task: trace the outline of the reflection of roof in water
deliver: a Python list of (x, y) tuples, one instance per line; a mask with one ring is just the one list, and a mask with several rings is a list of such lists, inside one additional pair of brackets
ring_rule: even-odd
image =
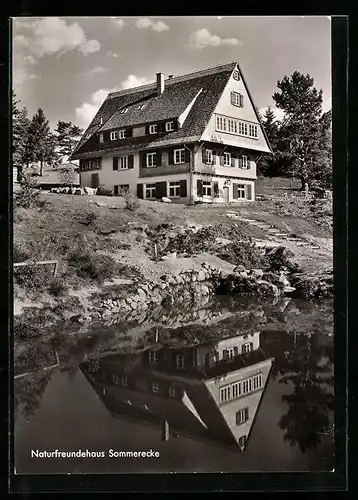
[[(168, 421), (172, 432), (191, 438), (204, 441), (237, 451), (244, 451), (249, 436), (268, 381), (272, 361), (261, 349), (252, 354), (251, 362), (244, 366), (242, 362), (226, 363), (226, 373), (222, 372), (225, 363), (220, 363), (220, 371), (214, 375), (200, 379), (191, 377), (188, 373), (174, 374), (168, 371), (154, 369), (152, 365), (136, 367), (131, 376), (135, 381), (135, 387), (125, 387), (111, 383), (107, 377), (121, 370), (121, 360), (117, 360), (117, 371), (113, 355), (108, 363), (103, 358), (100, 368), (97, 372), (89, 374), (83, 366), (83, 372), (107, 408), (113, 416), (160, 427), (163, 421)], [(260, 372), (263, 380), (261, 389), (224, 404), (219, 404), (219, 392), (218, 388)], [(149, 382), (154, 380), (166, 387), (174, 386), (180, 394), (179, 398), (162, 396), (149, 391)], [(244, 408), (248, 408), (248, 420), (240, 425), (236, 425), (236, 412)], [(246, 436), (244, 443), (239, 439)]]

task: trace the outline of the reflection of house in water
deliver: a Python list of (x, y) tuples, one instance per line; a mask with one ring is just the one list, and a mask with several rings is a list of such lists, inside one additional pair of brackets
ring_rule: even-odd
[(150, 424), (162, 426), (162, 439), (167, 440), (172, 429), (174, 437), (178, 434), (214, 443), (239, 451), (244, 451), (268, 378), (273, 359), (268, 357), (260, 346), (260, 332), (223, 339), (214, 343), (189, 347), (170, 348), (157, 343), (141, 354), (140, 362), (130, 374), (125, 366), (126, 360), (124, 356), (113, 355), (100, 360), (99, 370), (89, 374), (83, 366), (84, 373), (112, 414), (121, 418), (130, 418)]

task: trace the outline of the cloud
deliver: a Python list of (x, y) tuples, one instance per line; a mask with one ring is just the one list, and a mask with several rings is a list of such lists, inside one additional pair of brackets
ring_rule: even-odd
[[(270, 106), (271, 109), (274, 113), (276, 120), (281, 121), (284, 117), (285, 116), (283, 110), (274, 106)], [(258, 109), (261, 116), (263, 116), (266, 111), (267, 111), (268, 107), (268, 106)]]
[(138, 77), (134, 75), (130, 74), (121, 84), (121, 88), (124, 89), (122, 90), (132, 88), (148, 84), (153, 82), (144, 77)]
[(22, 34), (15, 36), (14, 41), (14, 48), (26, 49), (27, 54), (37, 58), (57, 53), (63, 53), (69, 51), (76, 50), (85, 55), (98, 51), (100, 48), (100, 43), (96, 39), (88, 40), (85, 32), (81, 26), (76, 22), (71, 24), (65, 20), (57, 17), (47, 17), (34, 20), (18, 21), (14, 20), (14, 29), (26, 29), (26, 35)]
[(224, 46), (236, 46), (242, 44), (238, 39), (234, 38), (220, 38), (219, 36), (211, 34), (206, 28), (203, 28), (198, 30), (190, 35), (190, 45), (195, 48), (202, 49), (209, 46), (213, 47)]
[(118, 58), (123, 57), (120, 54), (112, 52), (113, 51), (108, 51), (106, 55), (108, 56), (106, 57)]
[(96, 66), (85, 72), (85, 76), (90, 78), (99, 74), (101, 74), (107, 71), (107, 69), (102, 66)]
[(93, 93), (90, 98), (89, 102), (84, 102), (80, 107), (76, 108), (76, 114), (78, 125), (86, 129), (94, 117), (101, 105), (109, 93), (114, 90), (104, 89), (100, 89)]
[(111, 24), (117, 28), (120, 29), (126, 24), (122, 19), (114, 17), (111, 17), (110, 20), (111, 20)]
[(161, 21), (156, 22), (151, 19), (144, 17), (145, 18), (140, 18), (136, 21), (135, 26), (139, 29), (147, 29), (149, 28), (157, 32), (160, 32), (167, 31), (170, 29), (168, 25)]

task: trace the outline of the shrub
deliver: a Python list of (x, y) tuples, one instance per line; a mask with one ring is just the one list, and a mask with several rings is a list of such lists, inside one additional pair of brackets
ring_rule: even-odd
[(113, 195), (112, 191), (101, 186), (99, 188), (98, 186), (97, 193), (95, 194), (99, 195), (104, 196), (113, 196)]
[(291, 272), (299, 272), (300, 270), (299, 265), (291, 260), (294, 256), (294, 253), (282, 246), (272, 249), (268, 250), (265, 255), (266, 264), (268, 269), (272, 271), (280, 271), (284, 268), (287, 268)]
[(242, 265), (246, 268), (252, 268), (261, 267), (263, 260), (261, 254), (255, 246), (249, 242), (243, 242), (237, 243), (233, 243), (226, 246), (217, 254), (219, 258), (228, 262), (234, 265)]
[(140, 203), (137, 197), (133, 195), (128, 191), (126, 191), (124, 195), (125, 203), (127, 209), (134, 212), (135, 211), (139, 208), (140, 204)]
[(37, 265), (34, 263), (30, 263), (27, 265), (14, 268), (14, 282), (19, 286), (31, 292), (38, 292), (43, 291), (47, 288), (49, 284), (49, 280), (52, 276), (52, 269), (50, 270), (48, 266), (41, 265)]
[(30, 251), (28, 250), (24, 244), (16, 242), (14, 242), (13, 249), (13, 262), (16, 263), (22, 262), (27, 260), (30, 259), (31, 255)]
[(48, 290), (50, 294), (56, 296), (56, 297), (64, 295), (67, 291), (67, 286), (63, 283), (63, 279), (60, 278), (60, 277), (56, 277), (51, 280), (51, 281), (48, 287)]
[(106, 280), (114, 277), (122, 267), (110, 256), (92, 253), (86, 251), (81, 253), (77, 250), (70, 254), (68, 261), (71, 267), (74, 268), (78, 276), (86, 279), (91, 278), (101, 283)]
[(21, 189), (20, 192), (16, 193), (14, 200), (15, 205), (20, 207), (27, 208), (32, 208), (38, 205), (39, 201), (38, 199), (40, 192), (36, 189), (37, 181), (31, 176), (27, 174), (23, 176), (20, 185)]

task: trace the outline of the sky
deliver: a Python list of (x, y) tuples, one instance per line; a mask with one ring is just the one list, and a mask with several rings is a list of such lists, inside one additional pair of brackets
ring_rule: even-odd
[[(13, 18), (13, 41), (12, 64), (13, 88), (21, 101), (20, 106), (26, 106), (31, 116), (41, 107), (54, 129), (58, 120), (70, 121), (82, 127), (87, 127), (109, 91), (129, 88), (156, 81), (156, 73), (180, 75), (235, 61), (239, 62), (255, 103), (261, 111), (274, 104), (271, 96), (277, 90), (277, 81), (297, 70), (313, 77), (315, 86), (323, 91), (323, 111), (331, 109), (331, 33), (330, 18), (326, 16), (264, 17), (192, 17), (76, 17)], [(276, 110), (277, 118), (282, 117), (280, 110)]]

